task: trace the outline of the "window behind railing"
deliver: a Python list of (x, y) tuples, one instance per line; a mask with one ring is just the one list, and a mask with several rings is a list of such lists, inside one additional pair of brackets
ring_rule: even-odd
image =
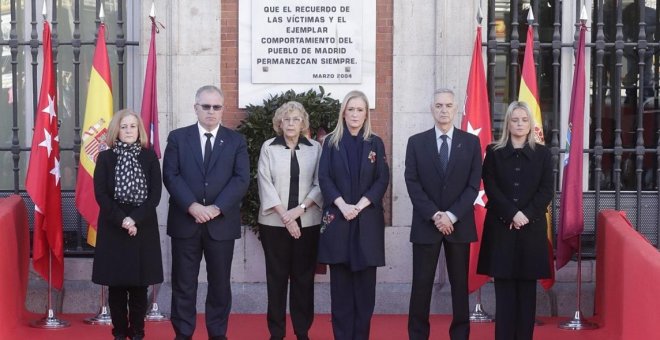
[[(32, 227), (34, 205), (25, 192), (25, 176), (29, 159), (35, 110), (41, 80), (42, 56), (41, 50), (43, 21), (42, 10), (43, 0), (0, 0), (0, 72), (1, 76), (0, 99), (0, 197), (16, 193), (25, 198), (29, 209), (29, 220)], [(81, 219), (75, 208), (74, 192), (80, 146), (80, 131), (84, 116), (87, 90), (99, 21), (98, 15), (101, 1), (95, 0), (47, 0), (48, 20), (52, 26), (52, 46), (57, 78), (61, 166), (65, 251), (65, 255), (78, 255), (91, 254), (92, 250), (86, 243), (87, 222)], [(135, 15), (139, 12), (141, 1), (103, 0), (107, 30), (106, 37), (112, 74), (114, 107), (121, 108), (133, 102), (132, 89), (135, 85), (127, 82), (127, 74), (139, 69), (138, 44)]]
[[(659, 51), (658, 1), (614, 0), (587, 1), (589, 33), (587, 46), (590, 114), (588, 122), (585, 171), (589, 173), (584, 185), (585, 235), (583, 239), (586, 254), (594, 256), (595, 222), (598, 210), (609, 208), (625, 210), (634, 226), (658, 247), (660, 155), (660, 104), (658, 99)], [(532, 23), (535, 29), (534, 51), (546, 143), (550, 146), (554, 156), (556, 197), (553, 203), (553, 220), (556, 229), (560, 194), (560, 160), (563, 156), (563, 138), (570, 98), (574, 49), (580, 1), (539, 0), (489, 0), (487, 4), (487, 30), (484, 48), (487, 58), (487, 74), (495, 139), (499, 136), (504, 112), (508, 103), (517, 98), (527, 30), (527, 12), (532, 8), (536, 19)], [(31, 212), (33, 207), (24, 190), (25, 174), (30, 153), (34, 112), (40, 83), (41, 61), (42, 0), (0, 0), (0, 196), (17, 193), (26, 198)], [(100, 0), (57, 0), (48, 1), (49, 19), (53, 26), (53, 45), (58, 81), (65, 248), (66, 255), (91, 254), (91, 249), (85, 244), (87, 224), (75, 211), (74, 190), (80, 144), (80, 127), (84, 116), (87, 86), (94, 46)], [(104, 0), (103, 4), (106, 16), (108, 50), (112, 69), (114, 108), (134, 107), (133, 89), (142, 87), (126, 79), (142, 79), (142, 75), (136, 76), (139, 68), (138, 46), (140, 1)]]
[(625, 210), (634, 227), (657, 247), (660, 216), (658, 180), (660, 176), (660, 105), (658, 97), (659, 55), (658, 1), (616, 0), (570, 1), (548, 0), (525, 1), (489, 0), (488, 5), (488, 30), (485, 48), (488, 62), (487, 71), (493, 121), (494, 137), (499, 137), (504, 113), (509, 102), (517, 99), (524, 51), (527, 46), (526, 35), (528, 24), (527, 15), (531, 7), (535, 20), (531, 23), (535, 29), (534, 52), (546, 144), (551, 147), (555, 163), (555, 180), (556, 196), (552, 208), (555, 231), (559, 218), (558, 211), (560, 196), (560, 161), (563, 157), (564, 138), (568, 115), (578, 18), (582, 4), (586, 4), (589, 16), (587, 37), (589, 116), (586, 121), (588, 142), (585, 146), (585, 165), (584, 204), (585, 230), (583, 244), (586, 255), (594, 255), (596, 213), (602, 209)]

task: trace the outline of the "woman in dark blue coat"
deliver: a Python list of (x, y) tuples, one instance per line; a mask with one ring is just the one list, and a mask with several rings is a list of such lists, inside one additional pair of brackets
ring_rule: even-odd
[(375, 303), (376, 268), (385, 265), (384, 248), (384, 216), (382, 200), (389, 183), (389, 168), (386, 160), (383, 140), (373, 133), (370, 121), (368, 98), (361, 91), (351, 91), (344, 97), (336, 129), (325, 138), (319, 165), (319, 182), (324, 201), (322, 223), (319, 248), (319, 263), (330, 264), (331, 306), (334, 338), (338, 340), (348, 340), (369, 339), (370, 323)]
[(477, 271), (481, 273), (495, 278), (496, 314), (495, 340), (531, 340), (533, 335), (536, 305), (536, 280), (551, 277), (546, 232), (547, 224), (545, 213), (553, 195), (553, 182), (551, 153), (545, 146), (534, 142), (534, 122), (529, 108), (525, 102), (511, 102), (505, 115), (502, 136), (498, 142), (488, 147), (484, 161), (482, 177), (488, 201)]

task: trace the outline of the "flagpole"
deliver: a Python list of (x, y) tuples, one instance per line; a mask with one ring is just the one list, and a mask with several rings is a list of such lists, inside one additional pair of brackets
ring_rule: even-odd
[(581, 310), (581, 283), (582, 279), (581, 274), (581, 264), (582, 260), (581, 253), (581, 235), (578, 235), (577, 238), (578, 245), (577, 254), (577, 296), (576, 309), (574, 313), (573, 318), (565, 322), (558, 325), (559, 328), (569, 330), (588, 330), (597, 329), (599, 326), (595, 323), (587, 321), (583, 316)]
[[(154, 31), (158, 34), (158, 30), (155, 19), (155, 2), (152, 1), (149, 17), (152, 27), (151, 37), (144, 88), (143, 100), (141, 114), (145, 114), (145, 103), (148, 103), (148, 106), (150, 115), (145, 122), (149, 122), (147, 128), (146, 126), (149, 139), (149, 147), (154, 149), (154, 150), (160, 159), (160, 152), (157, 133), (156, 135), (158, 122), (157, 117), (157, 110), (154, 112), (153, 103), (151, 98), (147, 98), (147, 85), (149, 81), (155, 80), (155, 78), (151, 79), (148, 76), (151, 70), (150, 70), (152, 53), (155, 53), (155, 40)], [(155, 284), (151, 286), (151, 307), (144, 319), (149, 322), (160, 322), (169, 320), (168, 316), (160, 312), (157, 302), (157, 294), (160, 284)], [(155, 88), (151, 88), (149, 96), (155, 96)], [(155, 56), (154, 54), (153, 67), (155, 71)], [(156, 119), (152, 116), (155, 112), (156, 115)], [(151, 126), (155, 124), (156, 125), (155, 129)], [(155, 77), (155, 73), (151, 75)]]
[[(490, 119), (490, 112), (487, 105), (489, 101), (483, 71), (483, 60), (481, 54), (481, 25), (483, 18), (481, 3), (478, 4), (476, 19), (477, 28), (467, 86), (464, 115), (461, 127), (479, 138), (482, 158), (485, 150), (485, 146), (491, 142)], [(473, 285), (477, 288), (476, 304), (469, 316), (470, 323), (488, 323), (494, 321), (493, 317), (484, 311), (481, 301), (481, 287), (490, 280), (485, 276), (478, 275), (476, 270), (480, 243), (472, 243), (470, 247), (470, 270), (468, 279), (471, 291)], [(484, 201), (483, 183), (481, 182), (479, 195), (473, 205), (473, 213), (475, 213), (475, 220), (478, 226), (477, 230), (478, 238), (481, 239), (484, 219)], [(483, 134), (478, 132), (483, 129)]]
[[(30, 322), (31, 327), (47, 329), (56, 329), (69, 327), (70, 323), (64, 320), (58, 319), (55, 314), (52, 303), (53, 273), (53, 249), (49, 246), (48, 253), (48, 279), (47, 302), (47, 315), (41, 319)], [(47, 8), (46, 1), (44, 1), (42, 11), (44, 26), (44, 59), (51, 61), (49, 48), (50, 48), (50, 27), (47, 21)], [(50, 70), (45, 72), (44, 76), (51, 78), (42, 80), (42, 95), (45, 89), (53, 90), (50, 86), (49, 82), (51, 81), (52, 73), (51, 65), (44, 63), (44, 70)], [(35, 221), (41, 220), (42, 223), (35, 222), (35, 228), (41, 228), (46, 221), (46, 216), (42, 213), (46, 210), (41, 210), (35, 201)], [(61, 216), (61, 205), (58, 207), (60, 211), (54, 211)], [(48, 227), (52, 228), (56, 226), (46, 224)], [(61, 220), (59, 223), (57, 227), (61, 228)], [(60, 196), (59, 189), (56, 195)], [(52, 112), (57, 112), (54, 108)], [(28, 169), (28, 179), (30, 171)], [(37, 234), (37, 230), (35, 230), (35, 235)], [(45, 206), (41, 205), (42, 209)], [(59, 284), (59, 275), (58, 282)]]
[(470, 314), (469, 318), (470, 322), (475, 323), (489, 323), (494, 321), (493, 317), (483, 310), (481, 302), (481, 287), (477, 291), (476, 302), (474, 310)]
[(157, 292), (160, 284), (155, 284), (151, 286), (152, 290), (151, 308), (146, 315), (145, 321), (152, 322), (156, 322), (169, 321), (169, 318), (164, 314), (160, 312), (159, 307), (157, 303)]
[(111, 325), (112, 321), (108, 306), (106, 303), (105, 292), (105, 286), (101, 285), (100, 305), (99, 312), (95, 316), (85, 319), (84, 322), (91, 325)]
[[(48, 279), (47, 302), (47, 315), (41, 319), (32, 321), (30, 324), (30, 327), (47, 329), (58, 329), (63, 328), (70, 327), (70, 323), (64, 320), (58, 319), (55, 314), (54, 310), (52, 306), (52, 252), (49, 252), (49, 272)], [(45, 1), (44, 6), (45, 8)]]
[[(100, 304), (99, 312), (95, 316), (85, 319), (84, 322), (88, 324), (95, 325), (111, 325), (112, 321), (106, 301), (105, 292), (105, 286), (101, 285)], [(103, 2), (99, 3), (99, 18), (101, 25), (103, 25), (105, 17)], [(102, 37), (98, 37), (98, 39), (102, 39)]]
[[(577, 240), (577, 250), (576, 254), (577, 258), (577, 290), (576, 294), (577, 298), (575, 311), (572, 319), (558, 325), (559, 329), (572, 330), (590, 330), (598, 328), (598, 324), (590, 322), (583, 318), (581, 310), (581, 291), (582, 271), (581, 266), (582, 258), (581, 253), (582, 249), (581, 244), (581, 233), (576, 236)], [(586, 29), (587, 15), (586, 8), (583, 4), (580, 15), (580, 19), (581, 23), (580, 28), (580, 49), (583, 49), (584, 32), (581, 30)], [(572, 154), (571, 153), (569, 163), (570, 161), (577, 162), (575, 161), (582, 162), (582, 158)], [(578, 50), (578, 60), (583, 57)], [(584, 84), (577, 84), (580, 86)]]

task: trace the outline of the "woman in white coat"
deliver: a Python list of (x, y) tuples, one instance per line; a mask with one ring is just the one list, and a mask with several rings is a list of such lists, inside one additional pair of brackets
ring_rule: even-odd
[(309, 116), (300, 103), (292, 101), (284, 104), (277, 110), (273, 118), (273, 128), (278, 135), (268, 140), (262, 145), (258, 167), (258, 177), (260, 208), (258, 220), (260, 237), (264, 251), (266, 267), (268, 301), (267, 322), (272, 340), (285, 338), (287, 286), (290, 285), (289, 307), (294, 331), (298, 340), (306, 340), (314, 317), (314, 277), (320, 231), (322, 198), (318, 182), (317, 166), (321, 150), (319, 143), (305, 136), (309, 128)]

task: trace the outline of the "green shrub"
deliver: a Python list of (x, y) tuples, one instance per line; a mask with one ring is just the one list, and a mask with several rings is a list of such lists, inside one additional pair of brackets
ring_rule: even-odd
[(326, 94), (323, 87), (319, 85), (319, 92), (313, 89), (303, 93), (295, 93), (292, 89), (281, 94), (272, 96), (264, 101), (262, 105), (246, 105), (247, 116), (236, 129), (246, 137), (251, 168), (251, 179), (248, 191), (243, 200), (241, 211), (243, 224), (251, 227), (253, 231), (257, 232), (257, 225), (259, 206), (259, 201), (257, 179), (257, 166), (262, 144), (268, 139), (276, 135), (272, 127), (272, 118), (276, 110), (283, 104), (290, 101), (300, 102), (309, 114), (311, 138), (315, 139), (333, 130), (336, 124), (339, 110), (341, 105), (340, 101), (330, 97), (330, 93)]

